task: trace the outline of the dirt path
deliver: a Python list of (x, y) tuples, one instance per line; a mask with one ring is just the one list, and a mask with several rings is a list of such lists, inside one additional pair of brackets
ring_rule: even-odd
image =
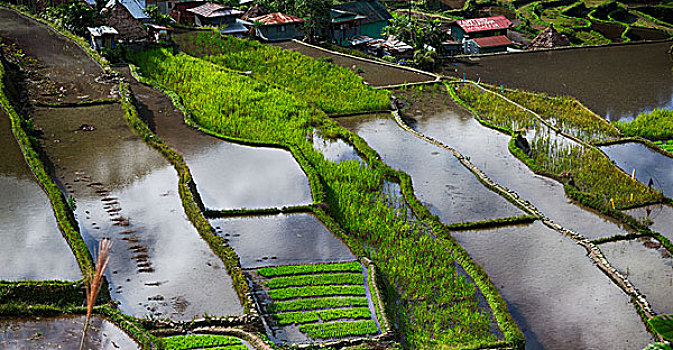
[(0, 7), (0, 40), (6, 44), (14, 43), (25, 53), (29, 56), (37, 59), (38, 64), (34, 69), (35, 76), (31, 74), (32, 84), (37, 91), (32, 98), (44, 102), (72, 102), (117, 97), (117, 84), (106, 75), (100, 65), (96, 62), (78, 45), (49, 27), (8, 8)]

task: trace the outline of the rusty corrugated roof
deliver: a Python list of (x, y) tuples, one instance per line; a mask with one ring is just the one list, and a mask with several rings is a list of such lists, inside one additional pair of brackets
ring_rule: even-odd
[(187, 9), (187, 11), (203, 17), (209, 18), (216, 17), (221, 17), (233, 15), (239, 15), (244, 13), (242, 11), (218, 4), (210, 3), (204, 3), (206, 4), (193, 8)]
[(505, 36), (501, 35), (501, 36), (486, 37), (471, 39), (472, 40), (476, 42), (479, 47), (486, 47), (501, 46), (513, 44), (511, 40)]
[(278, 12), (276, 12), (249, 19), (250, 21), (257, 22), (261, 22), (266, 25), (271, 25), (289, 23), (304, 22), (305, 20), (301, 18), (290, 15), (285, 14)]
[(510, 27), (511, 23), (508, 19), (503, 16), (495, 16), (493, 17), (489, 17), (468, 19), (458, 20), (455, 23), (463, 29), (467, 33), (498, 29), (505, 29)]

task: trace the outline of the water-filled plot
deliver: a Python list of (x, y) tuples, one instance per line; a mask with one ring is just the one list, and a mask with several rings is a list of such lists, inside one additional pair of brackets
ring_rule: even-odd
[(666, 204), (657, 204), (653, 205), (626, 210), (625, 213), (634, 217), (644, 223), (648, 224), (650, 229), (662, 235), (672, 241), (673, 241), (673, 207)]
[[(79, 349), (85, 320), (85, 316), (63, 316), (61, 317), (14, 318), (6, 318), (0, 319), (0, 348), (5, 349)], [(138, 344), (122, 330), (114, 324), (101, 317), (93, 316), (88, 327), (84, 341), (84, 349), (114, 350), (119, 349), (139, 349)]]
[(660, 191), (669, 198), (673, 197), (673, 159), (650, 149), (641, 143), (625, 143), (601, 147), (602, 150), (623, 170), (629, 174), (635, 175), (635, 178), (642, 183), (655, 188)]
[(597, 348), (626, 349), (643, 348), (651, 339), (628, 296), (624, 293), (587, 258), (586, 250), (568, 238), (536, 221), (532, 225), (506, 227), (490, 230), (458, 232), (453, 235), (476, 262), (484, 268), (492, 281), (509, 306), (509, 310), (526, 337), (526, 349), (580, 349)]
[[(120, 302), (119, 308), (124, 312), (137, 317), (149, 315), (187, 321), (205, 313), (220, 316), (242, 313), (242, 309), (231, 280), (219, 259), (212, 251), (186, 217), (179, 197), (177, 173), (162, 156), (133, 134), (121, 116), (121, 108), (117, 105), (69, 109), (53, 109), (37, 110), (34, 120), (44, 131), (43, 147), (54, 165), (56, 178), (70, 196), (76, 199), (76, 215), (85, 241), (92, 250), (102, 238), (109, 237), (113, 243), (110, 261), (106, 274), (112, 297)], [(93, 131), (83, 131), (81, 125), (93, 126)]]
[(432, 213), (439, 216), (442, 221), (447, 224), (495, 219), (505, 217), (524, 215), (522, 211), (486, 187), (448, 151), (418, 138), (400, 128), (388, 113), (366, 117), (339, 118), (339, 123), (364, 138), (367, 143), (380, 154), (384, 162), (394, 168), (404, 171), (411, 176), (415, 194)]
[(211, 220), (211, 224), (216, 230), (217, 234), (227, 239), (239, 256), (242, 268), (255, 268), (263, 266), (323, 262), (347, 261), (356, 259), (345, 244), (331, 233), (314, 215), (306, 213), (295, 213), (264, 216), (250, 216), (215, 219)]
[(315, 128), (310, 138), (314, 148), (322, 153), (326, 159), (335, 162), (337, 162), (353, 160), (362, 162), (363, 161), (354, 147), (343, 139), (331, 139), (323, 137)]
[(657, 241), (649, 238), (636, 239), (638, 240), (610, 242), (601, 244), (600, 248), (610, 263), (629, 279), (646, 297), (655, 312), (666, 314), (673, 313), (673, 277), (673, 260), (669, 251)]

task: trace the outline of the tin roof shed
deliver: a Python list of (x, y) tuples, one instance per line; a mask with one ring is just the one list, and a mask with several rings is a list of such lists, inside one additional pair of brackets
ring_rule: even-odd
[(304, 22), (305, 20), (301, 18), (290, 15), (288, 15), (278, 12), (276, 12), (248, 19), (253, 22), (260, 22), (266, 25), (271, 25), (293, 23)]
[(504, 46), (513, 44), (511, 40), (505, 36), (501, 35), (502, 36), (485, 37), (472, 39), (478, 46), (482, 48), (489, 47)]
[(471, 33), (483, 31), (502, 29), (506, 29), (510, 27), (511, 23), (508, 19), (503, 16), (495, 16), (493, 17), (488, 17), (468, 19), (458, 20), (454, 23), (457, 25), (466, 33)]
[(241, 15), (245, 12), (218, 4), (212, 3), (206, 3), (202, 5), (194, 8), (187, 9), (187, 11), (199, 16), (207, 18), (223, 17), (235, 15)]

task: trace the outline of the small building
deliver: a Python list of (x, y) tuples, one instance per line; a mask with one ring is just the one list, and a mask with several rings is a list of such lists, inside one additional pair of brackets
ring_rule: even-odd
[(528, 49), (553, 48), (558, 47), (569, 46), (570, 42), (566, 35), (559, 33), (554, 27), (551, 23), (550, 26), (537, 35), (529, 44)]
[(158, 43), (164, 41), (164, 42), (172, 40), (172, 35), (173, 29), (163, 26), (152, 24), (147, 25), (148, 34), (149, 38), (153, 41)]
[(145, 4), (144, 0), (109, 0), (101, 12), (107, 16), (105, 21), (107, 25), (116, 29), (119, 34), (118, 38), (124, 41), (130, 42), (146, 40), (147, 36), (147, 32), (141, 21), (146, 21), (150, 18), (143, 12)]
[(442, 55), (447, 56), (452, 56), (457, 55), (461, 53), (461, 44), (455, 41), (451, 40), (446, 40), (441, 43), (442, 49)]
[(361, 24), (366, 17), (355, 13), (346, 11), (331, 9), (330, 11), (331, 23), (330, 23), (328, 36), (333, 42), (339, 45), (345, 46), (349, 44), (349, 40), (351, 37), (360, 36)]
[(194, 1), (183, 1), (175, 0), (177, 1), (171, 1), (170, 6), (169, 16), (177, 23), (185, 25), (195, 25), (195, 15), (187, 10), (200, 6), (206, 3), (202, 0)]
[(104, 48), (113, 49), (116, 47), (116, 43), (118, 32), (115, 28), (107, 26), (102, 26), (98, 27), (87, 27), (90, 34), (90, 40), (91, 48), (95, 50), (100, 50)]
[(507, 36), (507, 29), (511, 26), (511, 22), (503, 16), (495, 16), (493, 17), (489, 17), (469, 19), (458, 20), (451, 23), (451, 35), (456, 42), (463, 44), (465, 40), (470, 39), (493, 36)]
[(499, 36), (485, 37), (470, 39), (465, 40), (464, 45), (464, 54), (479, 54), (501, 52), (506, 52), (508, 47), (512, 45), (512, 41), (504, 35)]
[(252, 22), (259, 22), (260, 26), (256, 26), (255, 32), (256, 36), (266, 41), (276, 41), (287, 40), (304, 36), (304, 24), (305, 20), (291, 15), (287, 15), (279, 12), (276, 12), (252, 18), (248, 20)]
[(383, 32), (383, 28), (389, 25), (389, 20), (393, 18), (391, 14), (386, 9), (384, 5), (378, 0), (364, 0), (360, 1), (348, 2), (334, 6), (333, 9), (357, 14), (366, 17), (360, 21), (360, 35), (367, 36), (375, 39), (384, 38)]

